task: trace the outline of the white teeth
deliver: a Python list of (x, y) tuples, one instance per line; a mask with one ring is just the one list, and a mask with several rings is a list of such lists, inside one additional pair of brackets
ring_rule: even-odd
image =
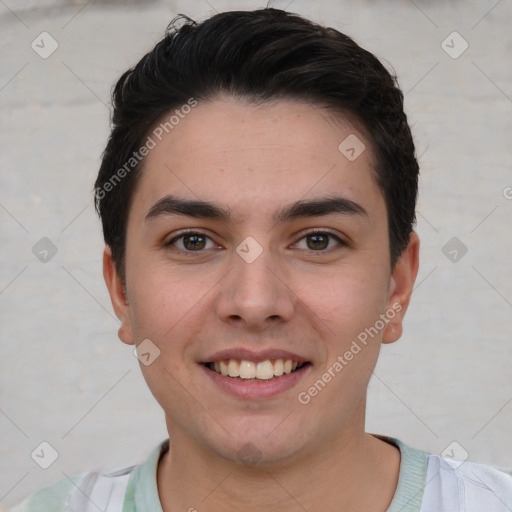
[(242, 360), (239, 366), (239, 374), (240, 378), (248, 379), (252, 379), (256, 377), (256, 366), (254, 362)]
[(256, 378), (263, 380), (268, 380), (274, 377), (274, 368), (270, 360), (266, 360), (257, 364), (256, 369)]
[(228, 374), (228, 366), (225, 361), (220, 361), (219, 366), (220, 364), (220, 372), (222, 375), (227, 376)]
[(288, 374), (297, 369), (299, 365), (298, 361), (278, 359), (274, 361), (267, 360), (256, 363), (251, 361), (230, 359), (213, 362), (211, 366), (216, 372), (225, 376), (234, 377), (238, 377), (242, 379), (249, 379), (269, 380), (276, 376), (278, 377), (284, 374)]
[(228, 375), (231, 377), (239, 377), (239, 364), (236, 360), (230, 359), (228, 365)]

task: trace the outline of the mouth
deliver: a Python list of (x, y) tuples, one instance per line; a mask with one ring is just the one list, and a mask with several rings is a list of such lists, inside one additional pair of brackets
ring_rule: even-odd
[(232, 359), (226, 359), (222, 360), (207, 362), (202, 364), (211, 371), (223, 376), (228, 377), (236, 381), (251, 382), (258, 382), (275, 380), (285, 375), (297, 372), (311, 364), (310, 362), (301, 362), (290, 359), (269, 359), (262, 361), (256, 361)]

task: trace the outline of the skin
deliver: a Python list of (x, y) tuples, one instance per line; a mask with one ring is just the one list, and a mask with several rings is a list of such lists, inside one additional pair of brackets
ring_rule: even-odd
[[(171, 448), (159, 461), (157, 480), (163, 511), (232, 511), (363, 510), (385, 511), (391, 502), (398, 482), (400, 455), (397, 448), (364, 431), (367, 386), (377, 360), (381, 344), (398, 340), (418, 269), (419, 238), (415, 232), (394, 268), (390, 270), (386, 206), (372, 170), (374, 161), (369, 141), (345, 119), (334, 120), (320, 107), (292, 101), (255, 106), (229, 97), (198, 104), (148, 155), (129, 213), (126, 244), (126, 290), (106, 247), (104, 255), (104, 275), (116, 315), (120, 320), (119, 338), (127, 344), (138, 344), (147, 338), (159, 348), (160, 355), (151, 365), (140, 365), (146, 382), (165, 413)], [(258, 351), (275, 348), (297, 353), (312, 364), (296, 386), (268, 399), (243, 399), (229, 394), (213, 383), (199, 363), (218, 350), (240, 347)], [(333, 213), (274, 224), (273, 212), (295, 201), (326, 197), (334, 193), (362, 205), (367, 215)], [(147, 221), (145, 217), (153, 205), (167, 195), (218, 203), (232, 212), (232, 222), (165, 214)], [(365, 329), (396, 304), (402, 308), (306, 406), (296, 399), (326, 372)], [(337, 147), (351, 133), (364, 142), (367, 149), (354, 161), (349, 161)], [(250, 235), (263, 248), (259, 258), (248, 264), (235, 250)], [(189, 238), (166, 245), (184, 229), (194, 228), (208, 237), (195, 252)], [(304, 232), (308, 228), (331, 232), (345, 242), (341, 244), (334, 238), (320, 238), (320, 250)], [(241, 449), (254, 453), (252, 462), (241, 463)]]

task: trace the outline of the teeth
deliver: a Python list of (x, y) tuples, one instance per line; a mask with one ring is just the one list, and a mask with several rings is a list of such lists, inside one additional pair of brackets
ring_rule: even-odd
[(267, 380), (273, 378), (274, 374), (274, 369), (272, 364), (270, 360), (265, 360), (267, 361), (259, 362), (256, 366), (256, 378), (261, 379)]
[(276, 376), (280, 376), (284, 374), (288, 374), (297, 369), (299, 365), (298, 361), (277, 359), (276, 361), (267, 360), (256, 363), (251, 361), (230, 359), (216, 362), (210, 365), (217, 373), (234, 378), (238, 377), (242, 379), (250, 379), (269, 380)]
[(235, 360), (231, 359), (228, 364), (228, 375), (231, 377), (239, 377), (240, 373), (239, 372), (239, 367), (240, 367), (239, 363)]
[(242, 360), (239, 366), (239, 374), (240, 378), (249, 379), (255, 378), (256, 376), (256, 366), (254, 362)]
[[(225, 361), (220, 361), (219, 365), (220, 367), (220, 373), (225, 376), (229, 375), (228, 374), (228, 366)], [(216, 366), (215, 369), (217, 372)]]

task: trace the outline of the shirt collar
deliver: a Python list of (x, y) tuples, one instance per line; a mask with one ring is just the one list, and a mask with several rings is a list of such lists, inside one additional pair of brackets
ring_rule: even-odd
[[(421, 505), (425, 483), (428, 456), (428, 452), (409, 447), (396, 438), (373, 434), (372, 435), (399, 448), (401, 456), (399, 479), (393, 499), (387, 512), (400, 512), (406, 510), (410, 512), (419, 512)], [(169, 440), (165, 439), (151, 453), (145, 463), (135, 468), (130, 477), (123, 505), (123, 512), (163, 512), (159, 497), (157, 483), (157, 469), (160, 458), (169, 448)]]

